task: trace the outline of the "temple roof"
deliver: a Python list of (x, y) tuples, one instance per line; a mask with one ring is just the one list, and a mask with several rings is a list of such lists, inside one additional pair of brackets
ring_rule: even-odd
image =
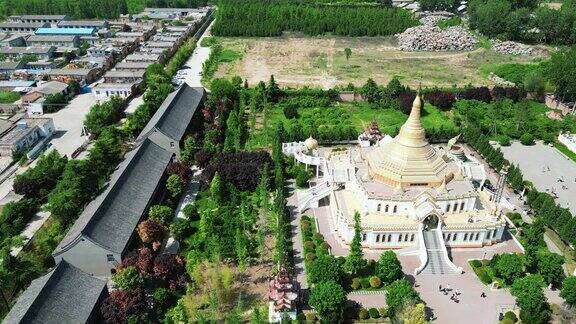
[(437, 187), (445, 181), (450, 181), (453, 175), (447, 163), (428, 142), (425, 136), (425, 132), (420, 120), (423, 103), (419, 92), (414, 101), (409, 118), (401, 128), (398, 135), (391, 141), (382, 146), (378, 146), (372, 151), (366, 154), (365, 158), (369, 168), (370, 175), (375, 181), (383, 183), (393, 187), (404, 188), (412, 186), (420, 186)]

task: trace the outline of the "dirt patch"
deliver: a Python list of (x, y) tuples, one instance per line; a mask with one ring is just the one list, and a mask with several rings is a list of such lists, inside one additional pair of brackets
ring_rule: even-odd
[[(249, 84), (255, 84), (261, 81), (267, 81), (272, 74), (280, 85), (293, 87), (312, 86), (327, 88), (350, 83), (361, 86), (369, 77), (380, 83), (387, 83), (393, 76), (399, 76), (403, 82), (415, 87), (421, 82), (426, 86), (445, 86), (474, 84), (481, 85), (492, 85), (492, 81), (480, 72), (480, 67), (486, 64), (494, 64), (512, 62), (526, 62), (530, 59), (502, 55), (481, 48), (471, 52), (405, 52), (398, 50), (395, 37), (302, 37), (284, 36), (269, 38), (221, 38), (223, 46), (243, 53), (243, 59), (227, 70), (227, 76), (239, 75), (248, 79)], [(344, 49), (349, 47), (353, 52), (347, 60)]]

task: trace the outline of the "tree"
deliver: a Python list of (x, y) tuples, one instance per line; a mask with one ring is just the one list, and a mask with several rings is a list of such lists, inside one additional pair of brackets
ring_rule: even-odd
[(563, 271), (564, 258), (563, 256), (549, 252), (541, 253), (538, 257), (538, 271), (543, 278), (546, 283), (551, 284), (555, 287), (560, 287), (565, 277), (564, 270)]
[(97, 104), (91, 107), (90, 110), (86, 116), (84, 121), (84, 125), (95, 135), (97, 136), (108, 126), (112, 125), (116, 123), (120, 120), (122, 115), (121, 110), (123, 104), (123, 100), (117, 96), (113, 96), (111, 99), (101, 104)]
[(218, 202), (222, 201), (223, 197), (223, 185), (218, 172), (217, 171), (214, 175), (210, 184), (210, 194), (213, 200), (217, 202)]
[(326, 282), (321, 282), (314, 287), (311, 292), (309, 303), (318, 313), (322, 319), (322, 322), (331, 323), (338, 323), (341, 321), (343, 308), (346, 301), (346, 297), (344, 289), (337, 283), (333, 281), (328, 281)]
[(524, 266), (522, 257), (520, 255), (513, 253), (506, 253), (508, 254), (503, 254), (498, 257), (494, 268), (499, 276), (508, 284), (512, 284), (515, 279), (521, 277), (524, 272)]
[(358, 273), (365, 265), (365, 261), (363, 258), (363, 254), (361, 244), (362, 237), (360, 219), (360, 215), (357, 211), (354, 216), (355, 225), (354, 226), (355, 233), (353, 238), (350, 244), (350, 249), (344, 265), (344, 269), (348, 272), (354, 275)]
[(129, 267), (133, 267), (137, 268), (140, 273), (145, 274), (152, 274), (154, 255), (150, 248), (145, 247), (137, 250), (132, 251), (126, 254), (126, 255), (122, 260), (121, 264), (117, 267), (117, 271), (120, 271), (124, 268)]
[(547, 299), (543, 292), (542, 287), (544, 283), (542, 277), (539, 275), (529, 275), (523, 278), (519, 278), (515, 280), (511, 290), (512, 294), (517, 297), (517, 302), (521, 309), (520, 314), (520, 318), (523, 323), (536, 324), (543, 324), (548, 323), (551, 313), (549, 304), (547, 303)]
[(157, 221), (164, 226), (169, 226), (170, 223), (172, 219), (173, 213), (173, 211), (171, 207), (162, 205), (155, 205), (150, 207), (150, 209), (148, 213), (149, 218)]
[(553, 53), (548, 66), (548, 71), (547, 76), (550, 81), (555, 87), (555, 93), (558, 98), (563, 101), (568, 102), (576, 99), (576, 78), (574, 77), (576, 74), (576, 46), (572, 46), (571, 48)]
[(145, 314), (147, 310), (147, 302), (144, 290), (140, 288), (128, 291), (126, 290), (118, 290), (112, 291), (108, 297), (103, 302), (101, 308), (102, 315), (106, 323), (127, 323), (129, 317), (133, 315)]
[(454, 10), (458, 2), (454, 0), (420, 0), (420, 6), (422, 10), (431, 11), (446, 11), (450, 12)]
[(348, 61), (352, 54), (352, 50), (349, 48), (345, 48), (344, 50), (346, 58), (347, 62)]
[(570, 276), (564, 280), (562, 284), (562, 289), (561, 287), (560, 295), (566, 302), (567, 303), (571, 305), (576, 305), (576, 277), (574, 276)]
[(138, 287), (142, 287), (145, 282), (145, 278), (139, 273), (138, 269), (132, 266), (131, 266), (120, 269), (117, 273), (112, 275), (112, 279), (114, 288), (125, 290), (132, 290)]
[(183, 288), (187, 284), (188, 278), (186, 271), (186, 267), (184, 259), (178, 254), (162, 254), (155, 258), (153, 272), (154, 278), (161, 281), (165, 287), (174, 290)]
[(395, 281), (403, 278), (402, 266), (395, 253), (390, 250), (381, 253), (378, 263), (378, 267), (377, 271), (378, 275), (383, 282), (387, 284), (391, 283)]
[(268, 102), (272, 102), (273, 103), (278, 102), (278, 100), (281, 95), (281, 91), (277, 83), (275, 82), (274, 75), (271, 75), (270, 78), (268, 86), (266, 89), (266, 95)]
[(520, 137), (520, 141), (522, 145), (534, 145), (534, 137), (532, 134), (528, 133), (525, 133)]
[(178, 198), (184, 193), (186, 184), (184, 182), (181, 178), (181, 177), (175, 174), (174, 174), (170, 176), (169, 176), (166, 183), (166, 186), (169, 193), (172, 198)]
[(361, 91), (360, 91), (363, 97), (367, 102), (374, 103), (380, 100), (380, 90), (378, 86), (374, 80), (370, 78), (369, 78), (366, 83), (362, 86)]
[(390, 314), (396, 315), (396, 312), (400, 310), (403, 305), (409, 302), (420, 303), (421, 301), (419, 294), (415, 291), (411, 284), (405, 279), (401, 279), (392, 283), (386, 287), (386, 304), (388, 308)]
[(16, 176), (14, 181), (13, 188), (16, 193), (29, 197), (42, 198), (46, 196), (56, 185), (59, 179), (61, 178), (68, 160), (66, 156), (60, 156), (56, 149), (41, 156), (38, 160), (36, 166), (30, 168), (23, 173)]
[(311, 282), (315, 283), (319, 283), (331, 281), (338, 283), (341, 283), (342, 277), (342, 270), (338, 262), (333, 255), (325, 254), (320, 254), (317, 258), (310, 266), (308, 270), (308, 274)]
[(426, 320), (425, 305), (422, 303), (416, 303), (412, 300), (405, 303), (397, 312), (398, 313), (397, 318), (404, 324), (425, 324), (429, 322)]
[(140, 238), (144, 243), (151, 244), (157, 242), (161, 242), (165, 238), (166, 232), (166, 228), (157, 221), (152, 219), (142, 221), (138, 226), (137, 229)]

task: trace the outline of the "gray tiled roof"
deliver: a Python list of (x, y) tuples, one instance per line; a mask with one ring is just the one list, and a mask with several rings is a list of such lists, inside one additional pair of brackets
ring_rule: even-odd
[(79, 37), (76, 35), (32, 35), (27, 38), (27, 42), (73, 42)]
[(68, 245), (75, 242), (79, 236), (84, 235), (97, 244), (111, 251), (118, 253), (123, 253), (128, 244), (137, 226), (154, 195), (167, 166), (171, 160), (172, 154), (151, 141), (147, 139), (126, 155), (125, 159), (113, 174), (104, 191), (88, 205), (68, 233), (55, 250), (54, 255), (67, 248)]
[(106, 282), (81, 271), (63, 260), (52, 270), (47, 274), (33, 281), (28, 288), (24, 291), (3, 321), (4, 324), (26, 323), (38, 324), (87, 323), (92, 313), (100, 311), (98, 303), (106, 288)]
[(148, 135), (154, 128), (160, 131), (164, 134), (178, 142), (182, 140), (193, 116), (201, 102), (204, 96), (204, 87), (191, 87), (184, 83), (175, 91), (168, 96), (157, 111), (152, 117), (141, 133), (140, 138)]

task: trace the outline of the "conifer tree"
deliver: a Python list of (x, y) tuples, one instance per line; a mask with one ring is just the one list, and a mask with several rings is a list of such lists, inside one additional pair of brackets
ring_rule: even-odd
[(349, 255), (346, 258), (344, 266), (345, 270), (353, 275), (358, 273), (365, 265), (365, 261), (363, 258), (363, 254), (361, 246), (361, 230), (360, 215), (357, 211), (354, 216), (354, 232), (355, 230), (354, 236), (350, 245)]

